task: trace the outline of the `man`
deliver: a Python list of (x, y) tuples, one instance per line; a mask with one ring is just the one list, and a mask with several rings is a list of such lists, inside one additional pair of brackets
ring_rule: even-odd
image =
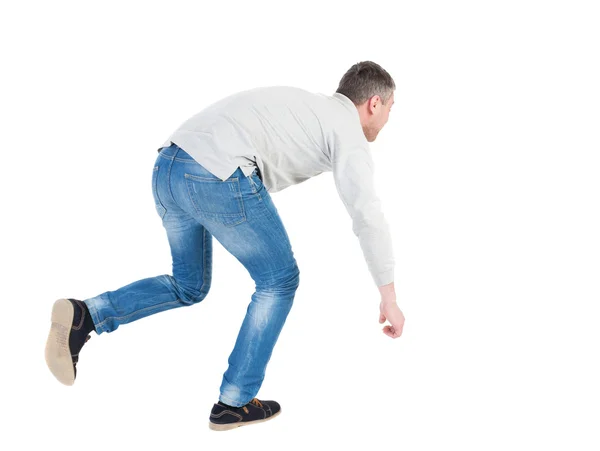
[(162, 311), (201, 302), (209, 292), (211, 281), (213, 236), (245, 266), (257, 285), (222, 380), (219, 400), (212, 408), (209, 425), (213, 430), (225, 430), (272, 419), (280, 413), (280, 405), (274, 401), (261, 401), (255, 397), (263, 381), (267, 364), (292, 305), (299, 282), (299, 271), (288, 236), (269, 194), (299, 183), (326, 171), (332, 171), (337, 191), (351, 218), (369, 269), (381, 295), (379, 322), (391, 322), (382, 332), (395, 339), (403, 333), (404, 317), (396, 302), (394, 283), (394, 262), (390, 232), (374, 189), (372, 160), (368, 143), (373, 142), (387, 121), (394, 99), (395, 83), (389, 74), (376, 63), (365, 61), (353, 65), (342, 78), (336, 92), (331, 96), (311, 93), (292, 87), (264, 87), (234, 94), (208, 107), (182, 124), (161, 147), (153, 169), (152, 187), (156, 210), (167, 233), (173, 260), (173, 274), (144, 279), (86, 300), (60, 299), (53, 306), (50, 330), (46, 347), (46, 360), (52, 374), (65, 385), (74, 384), (79, 353), (92, 330), (99, 334), (116, 330), (119, 326)]

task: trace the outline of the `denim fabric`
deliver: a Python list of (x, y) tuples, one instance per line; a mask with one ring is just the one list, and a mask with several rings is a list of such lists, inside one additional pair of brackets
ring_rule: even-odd
[(256, 286), (224, 375), (220, 390), (220, 402), (236, 407), (243, 406), (256, 396), (263, 381), (266, 367), (291, 307), (299, 282), (299, 271), (287, 233), (275, 206), (256, 171), (246, 177), (239, 167), (225, 182), (210, 173), (181, 148), (174, 144), (162, 149), (157, 158), (152, 172), (152, 188), (156, 210), (166, 231), (173, 259), (173, 275), (163, 275), (139, 280), (114, 291), (109, 291), (84, 301), (89, 308), (98, 334), (115, 331), (119, 326), (165, 310), (200, 303), (210, 291), (212, 268), (212, 239), (213, 235), (247, 269)]

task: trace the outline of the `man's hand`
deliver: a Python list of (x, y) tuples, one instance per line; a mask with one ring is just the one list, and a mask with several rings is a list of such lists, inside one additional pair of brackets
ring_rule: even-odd
[(397, 304), (395, 299), (387, 299), (383, 298), (380, 304), (380, 316), (379, 321), (382, 325), (387, 319), (392, 325), (386, 325), (383, 329), (384, 334), (392, 338), (397, 338), (401, 336), (405, 320), (404, 316)]

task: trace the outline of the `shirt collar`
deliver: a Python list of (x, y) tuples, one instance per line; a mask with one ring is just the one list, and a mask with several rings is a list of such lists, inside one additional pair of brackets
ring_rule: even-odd
[(352, 101), (346, 96), (345, 95), (338, 92), (335, 92), (332, 97), (339, 100), (342, 103), (347, 107), (350, 107), (356, 111), (356, 107)]

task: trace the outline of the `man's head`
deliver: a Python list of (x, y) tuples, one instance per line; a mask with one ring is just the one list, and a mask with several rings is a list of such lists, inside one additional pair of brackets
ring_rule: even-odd
[(343, 76), (336, 91), (348, 97), (357, 107), (363, 131), (368, 142), (374, 142), (379, 132), (388, 121), (389, 113), (394, 101), (395, 82), (386, 70), (372, 61), (363, 61), (352, 66)]

